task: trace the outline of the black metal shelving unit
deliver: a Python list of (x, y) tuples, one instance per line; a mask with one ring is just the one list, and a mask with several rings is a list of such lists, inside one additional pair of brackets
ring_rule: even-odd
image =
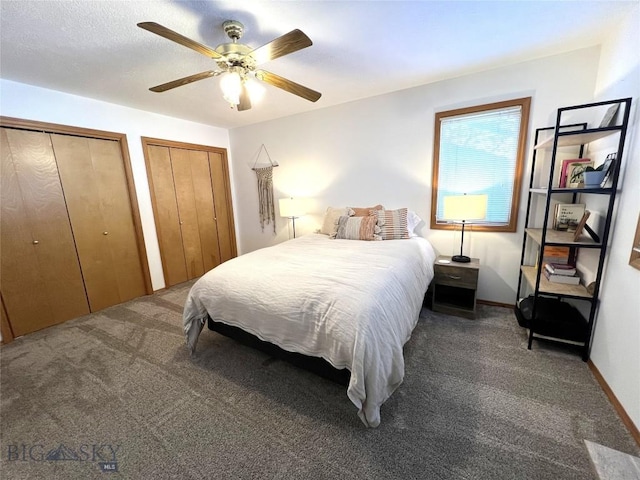
[[(519, 323), (529, 329), (528, 349), (532, 348), (533, 340), (543, 340), (577, 347), (584, 361), (589, 359), (591, 343), (616, 196), (619, 176), (630, 112), (632, 98), (626, 98), (561, 108), (557, 110), (555, 126), (536, 129), (524, 232), (515, 310)], [(617, 136), (616, 160), (606, 188), (560, 188), (556, 185), (554, 173), (558, 167), (560, 147), (577, 147), (577, 158), (583, 158), (586, 145), (611, 136)], [(548, 281), (542, 273), (542, 262), (545, 246), (569, 247), (571, 260), (575, 261), (580, 249), (594, 249), (599, 251), (595, 280), (590, 290), (584, 285), (559, 284)], [(602, 195), (608, 198), (606, 214), (598, 234), (587, 225), (584, 234), (574, 242), (574, 233), (553, 230), (550, 226), (552, 200), (560, 195), (571, 199), (568, 203), (587, 203), (588, 195)], [(590, 119), (595, 112), (618, 104), (617, 116), (622, 118), (613, 125), (593, 128), (589, 126), (589, 122), (569, 123), (567, 117), (573, 120), (577, 117)], [(537, 157), (541, 150), (550, 150), (551, 156), (548, 174), (540, 170)], [(532, 219), (532, 205), (541, 195), (544, 200), (544, 214), (542, 218)], [(526, 313), (521, 306), (522, 293), (526, 289), (531, 293), (533, 301)], [(586, 319), (571, 303), (587, 302), (588, 312)], [(536, 176), (546, 176), (547, 186), (535, 186)], [(536, 262), (526, 262), (534, 253)], [(549, 309), (551, 303), (555, 306)]]

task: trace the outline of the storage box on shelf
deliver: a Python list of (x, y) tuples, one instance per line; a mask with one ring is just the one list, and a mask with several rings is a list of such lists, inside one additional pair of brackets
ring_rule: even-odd
[[(529, 329), (528, 347), (530, 350), (534, 339), (550, 340), (566, 344), (579, 345), (583, 360), (588, 360), (591, 340), (607, 248), (622, 158), (631, 105), (631, 98), (567, 107), (558, 109), (555, 126), (540, 128), (536, 130), (524, 233), (515, 311), (520, 325)], [(561, 167), (563, 153), (567, 155), (565, 147), (574, 147), (571, 158), (582, 159), (588, 144), (611, 136), (615, 145), (615, 161), (612, 165), (606, 185), (559, 187), (558, 172)], [(583, 249), (593, 249), (598, 252), (595, 279), (588, 287), (583, 284), (574, 285), (549, 281), (543, 274), (545, 247), (566, 247), (569, 251), (569, 262), (574, 264), (579, 251)], [(588, 210), (589, 194), (605, 196), (606, 213), (597, 233), (586, 223), (582, 233), (554, 230), (554, 204), (558, 202), (566, 204), (585, 203)], [(595, 127), (590, 124), (598, 110), (616, 108), (620, 120)], [(548, 167), (537, 158), (544, 151), (550, 159)], [(588, 311), (586, 318), (570, 303), (582, 304), (582, 311)], [(567, 117), (586, 119), (581, 123), (567, 123)], [(544, 213), (533, 211), (536, 207), (544, 208)]]

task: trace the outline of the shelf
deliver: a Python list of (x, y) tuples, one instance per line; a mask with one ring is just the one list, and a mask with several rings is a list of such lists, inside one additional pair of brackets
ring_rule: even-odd
[[(587, 292), (585, 286), (581, 285), (574, 285), (558, 283), (554, 283), (547, 280), (545, 276), (541, 274), (539, 292), (542, 293), (567, 297), (580, 298), (590, 300), (592, 299), (592, 295)], [(536, 278), (537, 274), (537, 268), (532, 266), (521, 266), (521, 270), (525, 279), (532, 289), (535, 289)]]
[[(606, 137), (617, 133), (621, 131), (623, 127), (617, 126), (604, 128), (603, 130), (602, 128), (569, 132), (558, 132), (558, 147), (583, 145)], [(554, 142), (554, 137), (553, 135), (537, 144), (533, 149), (538, 149), (553, 148)]]
[[(549, 229), (547, 229), (545, 241), (545, 245), (567, 246), (571, 246), (587, 248), (601, 248), (602, 244), (594, 241), (592, 238), (587, 235), (583, 234), (579, 237), (578, 241), (574, 241), (574, 232), (566, 232)], [(529, 237), (539, 245), (542, 243), (542, 228), (526, 228), (525, 231)]]
[(535, 193), (547, 195), (548, 194), (577, 193), (610, 194), (614, 192), (613, 188), (588, 187), (576, 188), (553, 188), (550, 190), (545, 187), (534, 187), (530, 188), (530, 192)]

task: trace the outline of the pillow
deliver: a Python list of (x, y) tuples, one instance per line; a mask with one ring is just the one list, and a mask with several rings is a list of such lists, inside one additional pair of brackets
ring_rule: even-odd
[(381, 228), (380, 235), (383, 240), (402, 239), (408, 239), (410, 237), (407, 225), (407, 218), (408, 212), (407, 207), (395, 210), (376, 210), (371, 212), (375, 212), (377, 219), (377, 225)]
[(319, 232), (323, 234), (330, 235), (335, 234), (337, 227), (337, 220), (342, 216), (349, 216), (353, 215), (353, 211), (347, 207), (338, 208), (328, 207), (325, 214), (322, 226)]
[(377, 225), (377, 216), (363, 216), (357, 217), (341, 216), (338, 221), (336, 236), (331, 238), (357, 240), (383, 240), (378, 234), (381, 230)]
[(366, 208), (349, 207), (354, 211), (353, 217), (354, 216), (360, 217), (364, 216), (368, 216), (370, 215), (370, 211), (375, 211), (382, 210), (385, 208), (381, 205), (375, 205), (377, 206)]
[(414, 232), (415, 228), (422, 222), (422, 219), (413, 211), (408, 211), (407, 218), (407, 225), (408, 231), (410, 236), (417, 236)]

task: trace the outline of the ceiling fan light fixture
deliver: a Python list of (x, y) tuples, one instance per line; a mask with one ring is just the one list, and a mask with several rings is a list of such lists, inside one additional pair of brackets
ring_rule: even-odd
[(249, 94), (252, 103), (257, 103), (261, 101), (266, 91), (264, 87), (260, 82), (253, 78), (247, 78), (245, 84)]
[(220, 86), (223, 94), (223, 98), (234, 107), (240, 102), (240, 96), (242, 88), (242, 79), (239, 73), (232, 71), (222, 75), (220, 82)]

